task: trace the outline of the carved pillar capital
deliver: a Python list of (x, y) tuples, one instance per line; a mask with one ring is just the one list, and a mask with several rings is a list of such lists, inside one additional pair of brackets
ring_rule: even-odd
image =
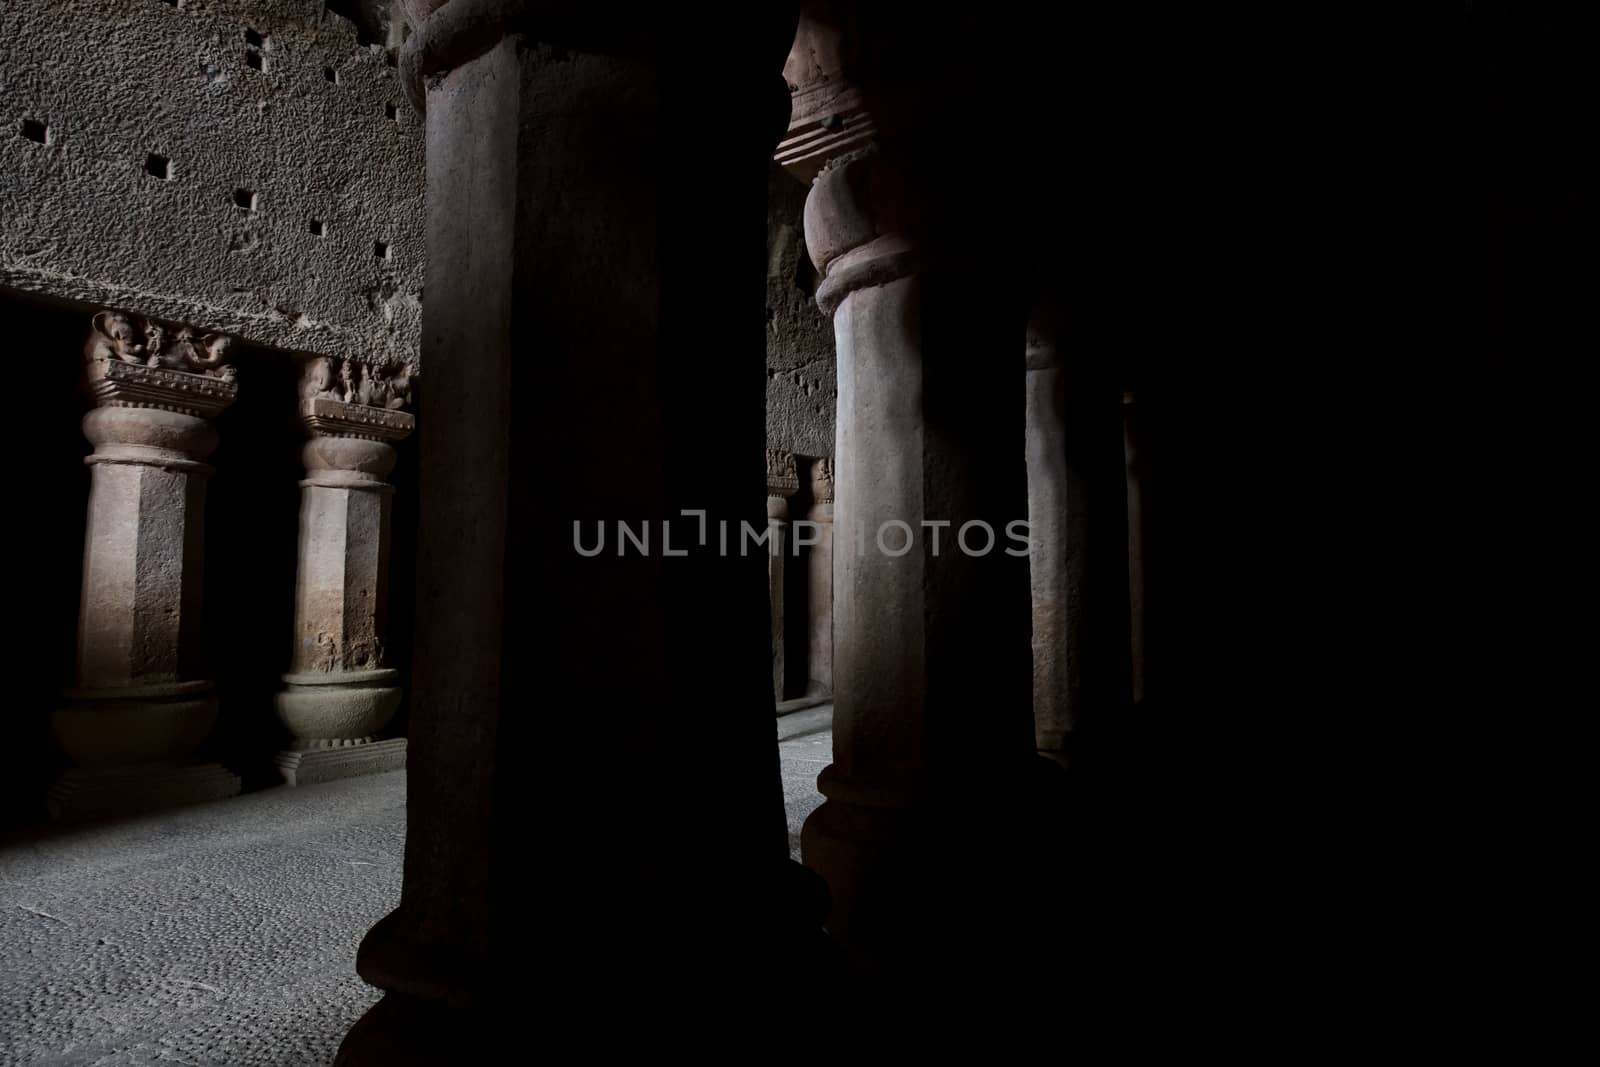
[(401, 408), (410, 402), (412, 378), (408, 367), (386, 372), (347, 358), (334, 370), (334, 361), (328, 357), (318, 357), (306, 363), (301, 376), (301, 421), (310, 436), (301, 453), (308, 475), (302, 486), (387, 490), (385, 480), (397, 460), (391, 443), (406, 438), (415, 428), (415, 417)]
[(767, 491), (769, 498), (775, 497), (781, 500), (795, 494), (799, 488), (799, 482), (795, 458), (793, 454), (782, 450), (768, 448), (766, 452), (767, 482)]
[(859, 81), (858, 42), (851, 11), (840, 4), (810, 0), (804, 4), (795, 38), (784, 67), (784, 76), (791, 93), (791, 116), (788, 130), (774, 157), (792, 176), (810, 183), (829, 162), (858, 151), (875, 142), (878, 131)]
[(1060, 367), (1060, 360), (1057, 345), (1057, 326), (1055, 305), (1049, 302), (1042, 302), (1030, 308), (1025, 340), (1026, 369), (1030, 371)]
[(213, 451), (218, 440), (208, 421), (226, 409), (237, 397), (236, 368), (228, 363), (232, 338), (186, 326), (173, 327), (123, 312), (108, 310), (95, 314), (84, 346), (86, 390), (95, 408), (84, 417), (83, 430), (96, 449), (87, 462), (144, 464), (205, 474), (211, 469), (200, 462)]

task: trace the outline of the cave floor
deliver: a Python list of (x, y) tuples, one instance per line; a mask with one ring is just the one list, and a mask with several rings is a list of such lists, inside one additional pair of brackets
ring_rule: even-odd
[[(404, 847), (405, 772), (394, 772), (318, 785), (269, 789), (230, 800), (86, 827), (52, 827), (0, 845), (0, 1063), (121, 1066), (165, 1064), (290, 1065), (331, 1064), (342, 1034), (380, 995), (353, 972), (356, 948), (368, 928), (398, 903)], [(792, 853), (798, 858), (800, 821), (820, 802), (814, 781), (831, 753), (830, 706), (779, 719), (780, 755)]]

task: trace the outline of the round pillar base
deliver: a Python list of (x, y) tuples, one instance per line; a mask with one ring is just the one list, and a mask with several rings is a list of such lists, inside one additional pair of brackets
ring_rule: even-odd
[(396, 683), (400, 672), (390, 669), (367, 671), (283, 675), (287, 687), (275, 696), (274, 704), (279, 718), (295, 736), (294, 751), (307, 751), (367, 742), (380, 733), (392, 718), (403, 693)]
[(81, 768), (97, 770), (166, 763), (175, 765), (196, 750), (207, 737), (217, 717), (217, 704), (210, 681), (187, 682), (65, 691), (68, 703), (51, 711), (51, 731), (64, 752)]

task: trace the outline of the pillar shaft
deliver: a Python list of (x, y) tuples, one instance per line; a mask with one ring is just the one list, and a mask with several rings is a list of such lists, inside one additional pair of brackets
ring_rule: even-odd
[(1032, 751), (1029, 733), (1026, 545), (1012, 536), (1026, 518), (1026, 486), (1013, 446), (1022, 436), (1020, 388), (979, 352), (998, 351), (1020, 332), (1021, 320), (970, 267), (984, 258), (950, 254), (951, 242), (969, 239), (917, 214), (916, 167), (888, 150), (852, 151), (820, 172), (806, 204), (806, 243), (824, 276), (817, 298), (835, 325), (839, 396), (834, 464), (833, 761), (818, 780), (826, 801), (805, 823), (802, 841), (804, 860), (826, 876), (835, 897), (828, 929), (869, 960), (904, 963), (924, 956), (934, 926), (957, 920), (948, 911), (971, 886), (932, 845), (938, 823), (960, 836), (964, 820), (1005, 809), (1007, 784), (1023, 780)]
[(784, 698), (787, 666), (785, 649), (786, 635), (785, 621), (786, 609), (785, 577), (787, 554), (787, 531), (789, 523), (789, 498), (798, 491), (799, 484), (795, 459), (792, 454), (769, 448), (766, 454), (767, 482), (768, 576), (769, 604), (772, 656), (772, 675), (775, 700), (781, 702)]
[[(389, 994), (346, 1038), (341, 1063), (412, 1062), (459, 1052), (460, 1035), (519, 1035), (526, 1021), (529, 960), (562, 979), (539, 996), (541, 1017), (582, 1034), (621, 1005), (657, 1039), (707, 1031), (709, 1005), (768, 1009), (781, 929), (794, 923), (778, 898), (787, 859), (772, 713), (766, 549), (740, 553), (741, 527), (765, 528), (755, 450), (764, 443), (764, 370), (745, 359), (764, 332), (761, 217), (768, 156), (781, 126), (783, 36), (770, 5), (702, 16), (743, 25), (749, 45), (709, 63), (688, 61), (709, 23), (680, 9), (642, 10), (635, 19), (576, 9), (560, 18), (517, 4), (516, 38), (496, 42), (494, 5), (449, 2), (425, 17), (403, 51), (400, 67), (427, 108), (429, 275), (422, 355), (433, 385), (420, 446), (419, 596), (406, 873), (401, 904), (364, 941), (359, 970)], [(663, 775), (663, 752), (693, 752), (693, 772)], [(689, 957), (703, 964), (694, 990), (677, 981)], [(619, 523), (650, 547), (620, 543)], [(692, 121), (713, 100), (717, 121)], [(604, 551), (579, 552), (604, 530)], [(724, 522), (732, 551), (718, 551)]]
[(816, 694), (831, 693), (833, 689), (834, 593), (834, 480), (832, 459), (820, 458), (813, 462), (811, 472), (811, 506), (806, 517), (814, 526), (815, 543), (811, 547), (807, 564), (808, 582), (808, 692)]
[(1064, 383), (1049, 309), (1037, 309), (1029, 326), (1026, 351), (1026, 453), (1028, 476), (1029, 557), (1032, 598), (1033, 701), (1036, 743), (1041, 752), (1054, 755), (1064, 752), (1079, 694), (1082, 660), (1077, 641), (1079, 619), (1073, 608), (1081, 604), (1084, 536), (1082, 499), (1069, 498)]
[(1043, 301), (1031, 310), (1026, 345), (1026, 427), (1033, 621), (1033, 696), (1036, 742), (1040, 752), (1065, 763), (1092, 718), (1121, 716), (1131, 702), (1132, 673), (1129, 610), (1128, 512), (1120, 388), (1113, 361), (1103, 352), (1062, 349), (1057, 309), (1053, 301)]

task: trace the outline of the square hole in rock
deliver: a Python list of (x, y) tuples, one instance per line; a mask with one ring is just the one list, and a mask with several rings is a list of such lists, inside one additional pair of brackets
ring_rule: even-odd
[(253, 51), (246, 54), (246, 62), (249, 67), (258, 71), (265, 71), (266, 67), (264, 57), (256, 52)]
[(322, 220), (311, 220), (309, 223), (309, 230), (311, 234), (320, 238), (327, 236), (327, 226)]
[(32, 119), (23, 119), (21, 125), (21, 134), (30, 141), (41, 144), (49, 144), (49, 133), (48, 128), (44, 122)]
[(325, 67), (323, 71), (325, 80), (333, 84), (339, 84), (339, 73), (333, 67)]
[(265, 41), (265, 36), (254, 29), (245, 28), (244, 35), (247, 45), (254, 47), (260, 47), (264, 45)]
[(156, 153), (149, 153), (145, 162), (145, 170), (148, 175), (164, 180), (170, 180), (172, 176), (171, 162), (169, 158)]
[(373, 247), (373, 254), (375, 258), (387, 260), (391, 257), (391, 249), (389, 243), (382, 241), (375, 241)]
[(249, 189), (240, 188), (233, 191), (233, 203), (238, 207), (247, 211), (256, 211), (257, 197), (255, 192)]
[(398, 106), (392, 103), (385, 104), (385, 115), (389, 120), (394, 121), (398, 120), (399, 111)]

